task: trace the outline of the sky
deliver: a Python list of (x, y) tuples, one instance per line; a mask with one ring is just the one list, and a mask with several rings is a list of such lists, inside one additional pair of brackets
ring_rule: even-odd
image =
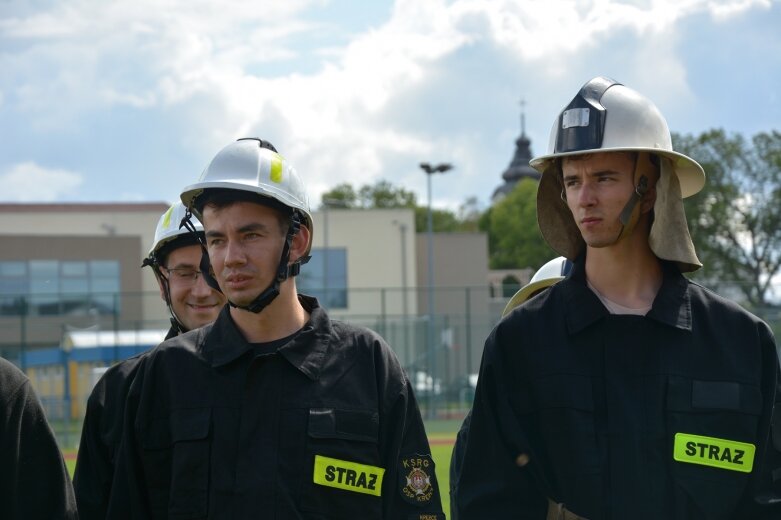
[(534, 156), (545, 153), (552, 122), (585, 82), (597, 75), (609, 76), (653, 99), (675, 132), (695, 134), (717, 127), (747, 136), (781, 127), (781, 0), (259, 0), (252, 2), (217, 2), (201, 0), (0, 0), (0, 202), (174, 202), (183, 187), (194, 182), (219, 149), (240, 137), (261, 137), (272, 142), (305, 180), (312, 209), (319, 207), (321, 194), (343, 182), (357, 187), (383, 180), (415, 192), (421, 205), (427, 201), (426, 178), (418, 163), (453, 163), (454, 170), (432, 178), (433, 206), (455, 210), (470, 196), (484, 209), (511, 160), (521, 128), (521, 109)]

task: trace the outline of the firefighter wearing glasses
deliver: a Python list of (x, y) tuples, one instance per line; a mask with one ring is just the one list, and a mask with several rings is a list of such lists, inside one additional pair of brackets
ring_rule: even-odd
[[(142, 265), (151, 267), (157, 279), (161, 296), (169, 309), (171, 326), (166, 339), (213, 322), (225, 302), (224, 296), (204, 282), (200, 274), (201, 249), (199, 239), (203, 239), (203, 228), (198, 220), (193, 220), (194, 232), (180, 226), (187, 210), (179, 201), (162, 214), (155, 230), (154, 243)], [(97, 383), (88, 400), (74, 478), (74, 486), (81, 520), (105, 519), (114, 478), (115, 462), (121, 438), (125, 399), (141, 358), (149, 352), (122, 361), (109, 369)]]

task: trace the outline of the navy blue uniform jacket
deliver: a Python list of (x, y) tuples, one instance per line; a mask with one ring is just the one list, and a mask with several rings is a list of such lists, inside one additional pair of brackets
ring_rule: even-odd
[(441, 503), (428, 443), (411, 386), (392, 351), (377, 333), (330, 319), (313, 298), (299, 297), (311, 318), (295, 337), (272, 348), (247, 343), (234, 324), (227, 305), (213, 324), (166, 341), (142, 361), (128, 396), (125, 429), (117, 471), (122, 481), (116, 482), (109, 508), (109, 518), (312, 519), (369, 518), (431, 520), (442, 518)]
[[(673, 264), (664, 263), (664, 282), (647, 316), (611, 315), (585, 283), (584, 262), (577, 262), (570, 276), (515, 310), (495, 327), (486, 342), (456, 498), (460, 520), (513, 518), (544, 519), (548, 497), (587, 519), (781, 519), (781, 460), (781, 424), (777, 382), (779, 366), (773, 335), (765, 323), (735, 304), (684, 278)], [(528, 454), (530, 462), (522, 468), (514, 463), (520, 453)]]

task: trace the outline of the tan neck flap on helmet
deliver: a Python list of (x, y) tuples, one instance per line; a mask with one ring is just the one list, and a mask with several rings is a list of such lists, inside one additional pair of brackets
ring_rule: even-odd
[[(686, 220), (679, 180), (669, 159), (661, 157), (661, 172), (656, 187), (656, 200), (654, 206), (654, 220), (651, 226), (649, 237), (649, 246), (657, 257), (677, 263), (682, 272), (691, 272), (703, 267), (696, 255)], [(548, 244), (554, 251), (571, 260), (575, 260), (584, 249), (585, 243), (568, 207), (562, 196), (560, 160), (554, 160), (549, 163), (540, 180), (537, 196), (537, 219), (541, 233)]]

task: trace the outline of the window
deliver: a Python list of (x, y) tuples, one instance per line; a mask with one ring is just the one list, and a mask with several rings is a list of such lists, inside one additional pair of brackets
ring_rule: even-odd
[(53, 315), (113, 314), (119, 312), (117, 295), (120, 291), (120, 263), (116, 260), (68, 261), (36, 260), (25, 261), (0, 261), (0, 315), (14, 315), (25, 314), (42, 316)]
[(60, 314), (59, 303), (60, 283), (59, 262), (55, 260), (32, 260), (28, 262), (29, 268), (29, 294), (30, 314), (43, 315), (55, 315)]
[(23, 296), (28, 292), (27, 262), (17, 261), (4, 261), (0, 263), (0, 315), (17, 315), (22, 314), (27, 301)]
[(316, 297), (324, 308), (347, 308), (348, 304), (347, 287), (347, 262), (346, 248), (330, 248), (326, 250), (321, 248), (312, 249), (310, 261), (302, 267), (301, 272), (297, 279), (297, 287), (299, 292)]
[(522, 287), (518, 278), (512, 275), (506, 275), (502, 280), (502, 297), (507, 298), (511, 297)]
[(115, 261), (90, 261), (90, 284), (93, 302), (99, 310), (100, 314), (114, 314), (114, 307), (119, 305), (116, 295), (119, 293), (120, 285), (120, 280), (119, 263)]

